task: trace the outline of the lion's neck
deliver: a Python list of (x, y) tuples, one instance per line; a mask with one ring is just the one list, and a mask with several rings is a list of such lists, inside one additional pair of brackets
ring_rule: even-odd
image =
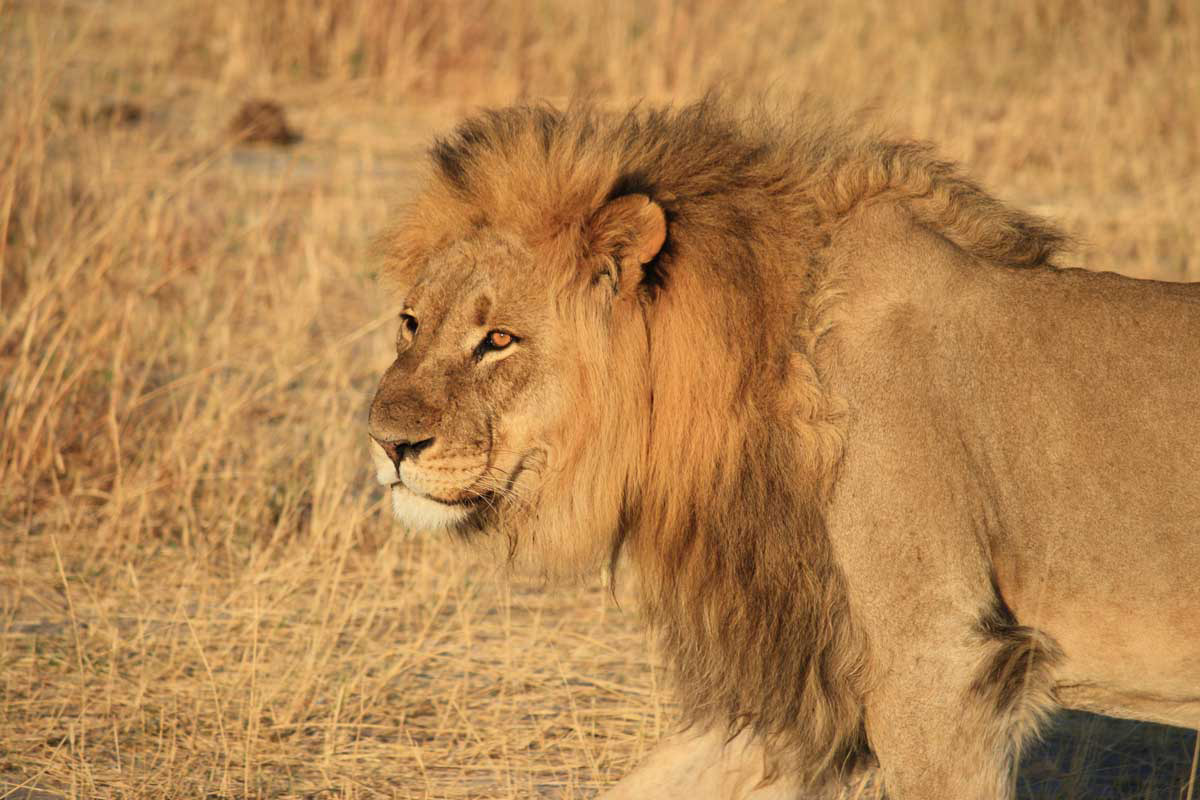
[[(640, 578), (645, 614), (658, 634), (689, 721), (749, 728), (778, 745), (779, 754), (811, 777), (852, 764), (863, 745), (857, 687), (848, 686), (844, 676), (860, 674), (862, 647), (850, 625), (842, 576), (834, 564), (825, 528), (820, 485), (797, 477), (796, 441), (781, 431), (754, 444), (747, 442), (735, 467), (711, 477), (710, 490), (697, 497), (646, 497), (627, 546)], [(803, 719), (809, 728), (796, 731), (795, 721)]]

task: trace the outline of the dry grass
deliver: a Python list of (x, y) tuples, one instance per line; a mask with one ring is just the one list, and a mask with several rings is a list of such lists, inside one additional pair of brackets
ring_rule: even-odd
[[(506, 585), (435, 538), (403, 536), (387, 519), (363, 458), (365, 403), (388, 356), (393, 314), (365, 265), (365, 243), (409, 184), (416, 157), (431, 132), (474, 103), (585, 92), (608, 99), (688, 97), (719, 80), (734, 92), (810, 93), (815, 104), (868, 107), (899, 131), (935, 139), (1005, 197), (1055, 216), (1088, 243), (1083, 261), (1143, 276), (1200, 279), (1200, 13), (1192, 2), (976, 4), (965, 18), (956, 3), (772, 3), (734, 9), (718, 0), (573, 5), (565, 0), (299, 2), (0, 0), (0, 717), (0, 780), (78, 797), (584, 797), (628, 769), (672, 719), (636, 625), (595, 587), (550, 593)], [(221, 137), (240, 100), (259, 94), (281, 99), (305, 140), (287, 152), (229, 146)]]

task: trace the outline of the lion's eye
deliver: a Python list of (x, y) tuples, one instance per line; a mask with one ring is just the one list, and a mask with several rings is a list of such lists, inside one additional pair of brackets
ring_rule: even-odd
[(418, 328), (418, 323), (415, 317), (407, 313), (400, 314), (401, 330), (402, 334), (410, 338), (415, 335)]
[(414, 339), (418, 326), (416, 318), (407, 312), (400, 315), (400, 327), (397, 336), (396, 345), (398, 352), (407, 349)]
[(485, 342), (488, 348), (494, 350), (500, 350), (509, 346), (513, 341), (514, 337), (505, 331), (493, 330), (488, 333)]
[(488, 332), (475, 349), (473, 354), (476, 361), (480, 361), (487, 353), (502, 351), (508, 348), (516, 342), (520, 341), (520, 338), (506, 331), (495, 329)]
[(493, 330), (488, 332), (484, 338), (475, 349), (474, 356), (477, 361), (482, 359), (487, 353), (501, 351), (506, 349), (519, 339), (515, 336), (503, 330)]

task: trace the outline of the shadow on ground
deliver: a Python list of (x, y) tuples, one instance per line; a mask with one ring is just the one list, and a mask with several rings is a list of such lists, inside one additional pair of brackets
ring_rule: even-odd
[[(1018, 778), (1018, 800), (1125, 800), (1143, 798), (1155, 800), (1175, 800), (1186, 797), (1197, 732), (1173, 727), (1110, 718), (1079, 712), (1062, 712), (1054, 717), (1041, 742), (1031, 748), (1022, 760)], [(1200, 798), (1199, 785), (1194, 796)]]

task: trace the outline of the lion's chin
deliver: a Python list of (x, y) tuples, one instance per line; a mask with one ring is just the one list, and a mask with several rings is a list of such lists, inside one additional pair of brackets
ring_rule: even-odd
[(409, 528), (423, 530), (454, 529), (460, 527), (471, 516), (473, 509), (471, 505), (451, 504), (445, 503), (414, 493), (402, 484), (396, 483), (391, 486), (392, 511), (396, 519)]

